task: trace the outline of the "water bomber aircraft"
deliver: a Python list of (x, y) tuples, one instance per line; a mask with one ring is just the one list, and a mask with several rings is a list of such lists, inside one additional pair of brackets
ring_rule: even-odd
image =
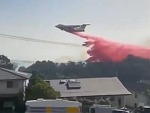
[(84, 32), (85, 31), (85, 27), (88, 25), (91, 25), (89, 24), (75, 25), (67, 25), (59, 24), (54, 27), (56, 27), (60, 29), (65, 31), (73, 33), (71, 32)]
[(120, 62), (124, 60), (129, 56), (140, 57), (140, 58), (150, 60), (150, 48), (145, 48), (140, 46), (127, 44), (120, 43), (111, 41), (104, 38), (100, 36), (95, 36), (85, 33), (84, 30), (87, 24), (77, 25), (64, 25), (58, 24), (56, 27), (67, 32), (72, 33), (72, 34), (80, 37), (86, 39), (86, 42), (83, 43), (82, 46), (89, 47), (88, 51), (87, 49), (87, 53), (90, 57), (85, 61), (96, 62), (104, 62), (108, 61), (115, 62)]

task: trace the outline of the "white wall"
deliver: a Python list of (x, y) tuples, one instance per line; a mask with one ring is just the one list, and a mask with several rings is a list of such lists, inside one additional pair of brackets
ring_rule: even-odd
[(0, 81), (0, 94), (16, 94), (21, 91), (23, 91), (23, 84), (24, 80), (12, 80), (13, 82), (13, 88), (7, 88), (7, 81)]
[[(124, 107), (125, 103), (125, 97), (123, 96), (114, 96), (114, 100), (112, 101), (111, 102), (112, 107)], [(121, 106), (119, 106), (118, 101), (120, 97), (121, 101)]]
[[(127, 96), (126, 99), (126, 105), (131, 107), (135, 107), (135, 104), (138, 104), (138, 98), (135, 98), (135, 92), (132, 92), (132, 95)], [(139, 96), (139, 95), (138, 94), (138, 96)]]
[[(126, 100), (126, 105), (131, 107), (135, 107), (135, 105), (136, 103), (138, 108), (140, 105), (148, 105), (149, 104), (149, 100), (147, 96), (145, 94), (141, 93), (132, 92), (132, 95), (130, 95), (125, 98)], [(135, 98), (135, 95), (137, 95), (137, 98)]]

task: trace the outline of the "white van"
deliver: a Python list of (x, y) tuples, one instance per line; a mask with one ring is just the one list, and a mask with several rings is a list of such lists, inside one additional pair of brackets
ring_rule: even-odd
[(26, 102), (26, 105), (27, 109), (25, 113), (80, 113), (80, 107), (83, 105), (79, 102), (75, 101), (71, 101), (59, 99), (54, 100), (48, 99), (38, 99), (36, 100), (30, 100)]

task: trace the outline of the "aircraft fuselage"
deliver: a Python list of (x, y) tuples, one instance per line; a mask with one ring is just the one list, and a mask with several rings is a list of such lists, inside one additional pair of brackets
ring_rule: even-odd
[(86, 25), (90, 25), (89, 24), (75, 25), (65, 25), (59, 24), (54, 27), (56, 27), (62, 30), (69, 32), (84, 32), (85, 30)]

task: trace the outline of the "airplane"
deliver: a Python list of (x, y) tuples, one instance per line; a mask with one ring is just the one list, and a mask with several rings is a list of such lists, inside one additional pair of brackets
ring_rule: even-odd
[(85, 27), (88, 25), (91, 25), (89, 24), (75, 25), (67, 25), (59, 24), (54, 27), (56, 27), (62, 30), (69, 32), (84, 32), (85, 31)]

